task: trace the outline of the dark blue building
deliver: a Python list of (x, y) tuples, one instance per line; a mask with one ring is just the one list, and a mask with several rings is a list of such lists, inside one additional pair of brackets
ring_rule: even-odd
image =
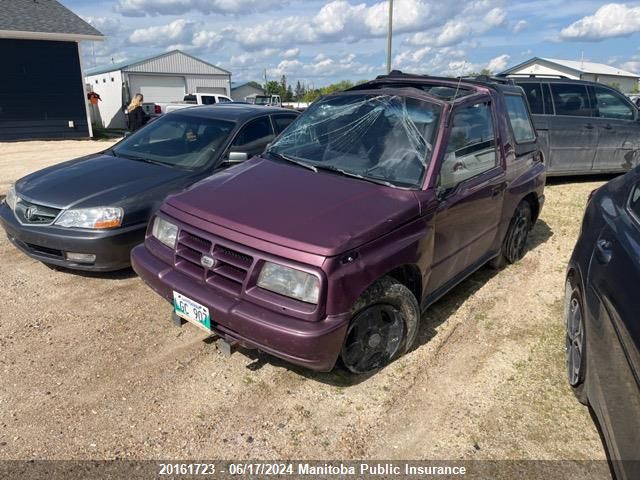
[(92, 135), (87, 106), (79, 47), (79, 42), (83, 40), (103, 40), (102, 34), (86, 22), (55, 0), (0, 0), (0, 62), (2, 66), (0, 76), (0, 141), (30, 139), (86, 138)]

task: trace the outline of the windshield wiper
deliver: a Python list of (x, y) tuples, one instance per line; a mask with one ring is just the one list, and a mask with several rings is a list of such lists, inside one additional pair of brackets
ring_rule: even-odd
[(123, 154), (115, 155), (115, 151), (113, 156), (118, 156), (129, 159), (157, 165), (168, 167), (174, 166), (168, 163), (150, 159), (145, 157), (138, 156), (129, 154)]
[(287, 155), (270, 151), (265, 152), (275, 157), (282, 160), (289, 162), (310, 170), (314, 171), (316, 174), (318, 170), (317, 167), (295, 159)]
[(332, 165), (317, 165), (314, 167), (318, 170), (328, 171), (335, 173), (348, 177), (356, 178), (365, 181), (390, 187), (397, 188), (397, 186), (387, 181), (379, 179), (364, 176), (360, 174), (353, 172), (348, 171)]

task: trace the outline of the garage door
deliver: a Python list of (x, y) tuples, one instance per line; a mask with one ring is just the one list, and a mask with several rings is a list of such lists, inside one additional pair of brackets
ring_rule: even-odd
[(196, 87), (196, 92), (199, 93), (218, 94), (227, 95), (226, 88), (222, 87)]
[(140, 92), (144, 97), (145, 102), (166, 102), (181, 101), (186, 93), (185, 88), (185, 81), (184, 77), (172, 76), (133, 75), (129, 76), (129, 84), (130, 92), (132, 96)]

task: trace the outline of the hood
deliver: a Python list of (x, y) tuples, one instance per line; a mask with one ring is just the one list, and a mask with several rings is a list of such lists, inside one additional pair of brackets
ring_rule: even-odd
[(19, 195), (36, 203), (58, 208), (102, 206), (116, 204), (130, 197), (141, 193), (163, 183), (185, 176), (185, 171), (110, 155), (96, 154), (55, 165), (33, 173), (16, 182), (16, 189)]
[(327, 256), (334, 256), (352, 249), (378, 237), (419, 215), (419, 205), (414, 193), (322, 171), (316, 173), (304, 168), (257, 157), (252, 160), (207, 179), (188, 191), (169, 198), (167, 202), (173, 207), (212, 223), (276, 244), (302, 251)]

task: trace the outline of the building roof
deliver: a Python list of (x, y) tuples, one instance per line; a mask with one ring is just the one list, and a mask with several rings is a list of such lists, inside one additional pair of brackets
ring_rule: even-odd
[(638, 74), (623, 70), (616, 67), (600, 63), (584, 61), (578, 61), (557, 59), (537, 57), (533, 57), (533, 58), (508, 69), (500, 74), (509, 74), (537, 61), (542, 61), (562, 66), (573, 70), (579, 73), (585, 73), (603, 75), (619, 76), (640, 78), (640, 74)]
[(250, 86), (257, 89), (261, 90), (265, 90), (261, 87), (255, 87), (254, 83), (257, 83), (255, 82), (232, 82), (231, 87), (233, 89), (237, 89), (246, 86)]
[(173, 50), (171, 51), (142, 58), (127, 60), (116, 63), (93, 67), (94, 68), (85, 69), (85, 76), (91, 76), (115, 71), (126, 70), (132, 67), (164, 57), (176, 54), (180, 54), (191, 58), (196, 61), (226, 73), (230, 74), (230, 72), (196, 57), (193, 56), (179, 50)]
[(0, 0), (0, 37), (22, 38), (29, 39), (58, 38), (100, 40), (104, 37), (102, 33), (68, 9), (55, 0)]

